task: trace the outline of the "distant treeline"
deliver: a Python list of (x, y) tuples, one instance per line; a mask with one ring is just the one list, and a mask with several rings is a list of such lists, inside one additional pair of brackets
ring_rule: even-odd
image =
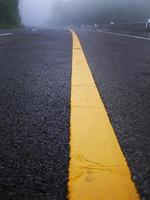
[(0, 0), (0, 24), (4, 24), (15, 25), (19, 24), (20, 18), (19, 20), (18, 4), (18, 0)]
[(56, 3), (52, 19), (56, 19), (58, 23), (69, 24), (110, 24), (111, 22), (118, 23), (125, 23), (146, 22), (150, 16), (150, 0), (70, 0), (60, 1), (56, 0)]

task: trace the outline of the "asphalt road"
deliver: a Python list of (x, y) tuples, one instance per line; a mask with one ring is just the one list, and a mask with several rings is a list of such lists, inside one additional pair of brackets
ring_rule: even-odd
[(67, 191), (68, 164), (69, 158), (69, 134), (70, 108), (70, 91), (71, 57), (71, 34), (67, 31), (59, 31), (57, 30), (32, 32), (31, 30), (14, 30), (12, 35), (8, 37), (1, 37), (0, 40), (0, 200), (62, 200), (66, 199)]
[[(70, 100), (72, 43), (70, 31), (57, 29), (55, 30), (27, 30), (20, 29), (12, 30), (13, 34), (9, 36), (0, 37), (0, 199), (3, 200), (63, 200), (67, 199), (67, 185), (69, 154)], [(150, 58), (149, 54), (150, 50), (150, 41), (146, 40), (125, 37), (101, 32), (77, 30), (77, 32), (82, 44), (93, 75), (103, 100), (122, 149), (126, 157), (138, 190), (143, 200), (150, 200), (150, 121)]]
[(150, 50), (150, 41), (128, 37), (125, 37), (108, 33), (89, 31), (78, 31), (78, 34), (85, 51), (87, 59), (89, 63), (98, 88), (102, 96), (104, 103), (122, 149), (126, 157), (131, 170), (133, 179), (143, 199), (150, 200), (150, 58), (149, 54)]

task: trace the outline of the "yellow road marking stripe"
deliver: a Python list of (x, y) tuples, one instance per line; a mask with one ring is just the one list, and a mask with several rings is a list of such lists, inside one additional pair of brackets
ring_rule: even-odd
[(69, 194), (68, 199), (73, 200), (138, 200), (139, 197), (134, 184), (131, 179), (131, 175), (124, 156), (121, 150), (114, 132), (101, 99), (93, 78), (78, 38), (74, 32), (72, 32), (73, 42), (72, 76), (71, 97), (71, 130), (70, 146), (71, 150), (70, 155), (71, 159), (69, 169), (69, 180), (68, 184)]

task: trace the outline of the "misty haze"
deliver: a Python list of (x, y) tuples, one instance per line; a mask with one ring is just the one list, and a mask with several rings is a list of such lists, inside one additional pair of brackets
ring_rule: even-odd
[(121, 1), (115, 0), (31, 0), (21, 0), (19, 5), (21, 18), (24, 25), (46, 26), (55, 25), (83, 24), (93, 24), (95, 23), (100, 24), (109, 23), (113, 21), (117, 23), (142, 22), (146, 21), (150, 16), (150, 0), (119, 0)]

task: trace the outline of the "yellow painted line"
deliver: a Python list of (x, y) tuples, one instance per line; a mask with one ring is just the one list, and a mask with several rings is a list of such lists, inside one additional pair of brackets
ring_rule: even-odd
[(137, 192), (134, 184), (131, 179), (131, 175), (124, 156), (121, 150), (102, 101), (96, 86), (78, 38), (74, 32), (72, 32), (73, 42), (72, 76), (71, 97), (71, 130), (70, 146), (71, 150), (70, 154), (69, 179), (68, 185), (69, 193), (68, 199), (72, 200), (138, 200), (139, 196)]

